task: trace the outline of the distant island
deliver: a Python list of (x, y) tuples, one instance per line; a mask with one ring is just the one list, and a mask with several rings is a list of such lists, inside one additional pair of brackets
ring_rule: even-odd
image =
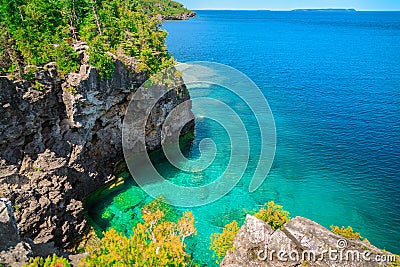
[(291, 11), (325, 11), (342, 12), (355, 12), (358, 10), (354, 9), (339, 9), (330, 8), (326, 9), (295, 9)]

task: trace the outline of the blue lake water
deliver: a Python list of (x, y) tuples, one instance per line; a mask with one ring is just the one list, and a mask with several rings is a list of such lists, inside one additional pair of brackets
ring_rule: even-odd
[[(210, 233), (219, 231), (222, 226), (234, 219), (243, 221), (244, 215), (271, 200), (283, 205), (294, 216), (304, 216), (328, 227), (333, 224), (351, 226), (374, 245), (400, 254), (400, 28), (400, 12), (279, 12), (257, 11), (198, 11), (198, 16), (188, 21), (177, 21), (165, 22), (162, 27), (169, 32), (167, 47), (179, 62), (200, 61), (212, 61), (229, 65), (249, 76), (260, 88), (267, 99), (274, 116), (277, 135), (277, 149), (275, 159), (269, 175), (261, 187), (253, 193), (248, 192), (248, 180), (255, 165), (251, 158), (243, 180), (225, 197), (209, 205), (191, 209), (195, 216), (198, 235), (189, 241), (188, 249), (197, 260), (212, 265), (211, 253), (208, 249)], [(112, 227), (129, 234), (133, 225), (138, 219), (141, 205), (151, 199), (132, 183), (127, 182), (117, 190), (98, 197), (95, 203), (89, 203), (89, 215), (101, 231)], [(181, 172), (171, 167), (165, 159), (157, 159), (157, 168), (174, 183), (189, 185), (210, 181), (218, 174), (226, 163), (229, 152), (226, 133), (222, 127), (210, 120), (197, 118), (194, 137), (183, 140), (183, 153), (192, 158), (198, 157), (198, 144), (204, 138), (211, 137), (219, 149), (215, 161), (209, 170), (200, 175)], [(236, 103), (228, 94), (215, 88), (208, 94)], [(241, 117), (251, 125), (251, 114), (238, 103), (236, 109), (241, 111)], [(257, 154), (257, 138), (253, 138), (251, 144), (254, 148), (251, 153)], [(257, 129), (250, 129), (250, 135), (258, 135)]]

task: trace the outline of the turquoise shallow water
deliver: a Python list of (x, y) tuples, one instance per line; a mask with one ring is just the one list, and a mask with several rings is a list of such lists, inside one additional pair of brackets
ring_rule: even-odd
[[(299, 215), (309, 218), (327, 227), (331, 225), (350, 225), (377, 246), (400, 254), (400, 52), (400, 12), (367, 12), (345, 13), (233, 11), (198, 11), (198, 17), (189, 21), (167, 22), (163, 26), (169, 33), (167, 47), (180, 62), (205, 60), (227, 64), (245, 73), (258, 85), (267, 99), (274, 115), (277, 132), (277, 150), (273, 166), (268, 177), (259, 190), (250, 194), (247, 189), (248, 183), (255, 166), (255, 156), (259, 153), (257, 137), (259, 133), (257, 127), (252, 127), (254, 118), (247, 108), (227, 92), (219, 88), (212, 88), (206, 93), (210, 96), (223, 99), (232, 105), (244, 121), (251, 137), (251, 156), (244, 178), (228, 195), (218, 201), (203, 207), (192, 208), (196, 221), (198, 235), (189, 241), (188, 248), (195, 258), (211, 265), (211, 253), (208, 249), (210, 234), (220, 230), (223, 225), (234, 219), (242, 221), (244, 215), (270, 200), (282, 204), (293, 216)], [(197, 118), (194, 136), (182, 139), (182, 151), (191, 159), (199, 156), (198, 144), (204, 138), (212, 138), (217, 145), (218, 153), (213, 165), (202, 173), (193, 174), (179, 171), (172, 167), (157, 151), (153, 156), (159, 171), (176, 184), (197, 185), (209, 182), (224, 169), (230, 152), (227, 134), (221, 126), (208, 119)], [(150, 199), (129, 178), (126, 183), (115, 191), (98, 196), (96, 200), (88, 203), (88, 212), (99, 231), (112, 227), (129, 234), (140, 213), (140, 207)]]

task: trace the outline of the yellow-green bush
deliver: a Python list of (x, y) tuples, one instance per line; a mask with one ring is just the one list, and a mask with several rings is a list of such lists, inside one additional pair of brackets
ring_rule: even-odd
[(395, 255), (395, 261), (393, 262), (391, 262), (386, 266), (391, 267), (400, 267), (400, 255)]
[[(214, 256), (215, 258), (215, 255), (220, 259), (224, 257), (229, 249), (234, 249), (233, 247), (233, 243), (234, 239), (238, 232), (240, 228), (239, 227), (237, 221), (232, 221), (232, 222), (226, 225), (223, 229), (222, 233), (215, 233), (211, 235), (210, 249), (214, 251), (215, 252)], [(218, 264), (218, 259), (217, 262)]]
[(354, 232), (354, 231), (351, 226), (348, 226), (346, 229), (344, 226), (340, 227), (332, 225), (330, 227), (332, 232), (343, 237), (350, 239), (354, 239), (361, 240), (363, 237), (358, 232)]
[(55, 254), (52, 255), (54, 256), (50, 256), (45, 259), (41, 258), (43, 257), (38, 257), (30, 259), (30, 260), (29, 264), (23, 266), (28, 267), (69, 267), (71, 266), (67, 259), (60, 257)]
[(276, 204), (272, 201), (270, 201), (267, 203), (263, 205), (267, 208), (261, 208), (260, 211), (254, 214), (255, 217), (262, 220), (266, 222), (275, 230), (280, 229), (282, 230), (285, 223), (289, 222), (290, 220), (288, 211), (283, 210), (283, 206)]
[(158, 210), (153, 210), (155, 203), (145, 206), (142, 210), (143, 223), (139, 223), (133, 230), (134, 233), (130, 238), (111, 230), (105, 233), (99, 245), (87, 247), (88, 257), (82, 260), (82, 266), (116, 266), (120, 267), (141, 266), (192, 266), (190, 256), (185, 251), (185, 238), (196, 234), (194, 223), (194, 218), (191, 212), (185, 212), (181, 218), (174, 222), (164, 220), (165, 216), (164, 211)]

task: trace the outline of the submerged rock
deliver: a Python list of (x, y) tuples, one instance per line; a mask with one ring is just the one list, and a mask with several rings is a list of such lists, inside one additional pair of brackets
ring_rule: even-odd
[(145, 199), (146, 195), (146, 194), (141, 188), (137, 187), (133, 187), (131, 188), (115, 197), (114, 196), (113, 202), (116, 207), (122, 212), (125, 212), (129, 210), (133, 210), (134, 207), (141, 203)]

